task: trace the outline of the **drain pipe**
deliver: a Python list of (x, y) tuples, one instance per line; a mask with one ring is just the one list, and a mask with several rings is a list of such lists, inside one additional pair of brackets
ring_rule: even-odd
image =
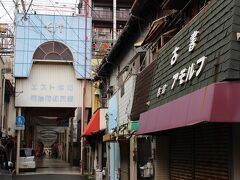
[(1, 76), (3, 77), (2, 92), (2, 105), (1, 114), (2, 112), (1, 121), (1, 130), (3, 134), (4, 132), (4, 113), (5, 109), (4, 111), (5, 99), (5, 84), (6, 80), (4, 74)]

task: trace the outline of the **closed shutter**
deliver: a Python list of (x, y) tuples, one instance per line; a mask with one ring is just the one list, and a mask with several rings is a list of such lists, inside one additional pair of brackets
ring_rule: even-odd
[(156, 136), (156, 153), (154, 163), (155, 171), (154, 175), (155, 175), (154, 179), (157, 180), (168, 180), (169, 178), (169, 138), (165, 136)]
[(231, 179), (230, 176), (230, 169), (231, 146), (231, 126), (226, 124), (206, 124), (196, 128), (195, 139), (196, 137), (195, 154), (195, 180), (209, 179), (214, 180), (214, 179), (221, 180), (227, 180)]
[(129, 180), (129, 174), (130, 158), (129, 154), (130, 146), (129, 141), (119, 141), (120, 143), (120, 171), (121, 169), (120, 174), (120, 179), (123, 180)]
[(207, 123), (188, 128), (184, 128), (172, 131), (170, 137), (171, 138), (170, 145), (170, 180), (227, 180), (231, 179), (231, 167), (230, 162), (232, 154), (231, 151), (231, 125), (227, 124)]
[(170, 144), (170, 179), (173, 180), (192, 180), (193, 178), (193, 131), (189, 128), (185, 128), (183, 129), (179, 129), (172, 132), (170, 138), (171, 139)]

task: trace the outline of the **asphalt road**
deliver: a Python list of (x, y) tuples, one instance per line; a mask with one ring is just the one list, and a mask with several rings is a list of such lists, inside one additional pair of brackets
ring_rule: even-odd
[(41, 175), (37, 174), (39, 175), (25, 175), (15, 176), (14, 175), (13, 180), (85, 180), (85, 178), (79, 175)]

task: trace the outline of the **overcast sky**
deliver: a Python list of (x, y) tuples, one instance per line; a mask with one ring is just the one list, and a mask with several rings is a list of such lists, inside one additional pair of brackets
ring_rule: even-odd
[[(80, 0), (33, 0), (32, 3), (31, 7), (29, 9), (28, 13), (33, 13), (34, 11), (39, 14), (49, 14), (64, 15), (62, 14), (68, 15), (72, 15), (72, 14), (77, 12), (76, 5), (79, 1)], [(0, 23), (12, 23), (14, 18), (14, 3), (16, 0), (0, 0), (3, 3), (1, 4), (0, 5)], [(24, 1), (26, 4), (26, 8), (27, 10), (29, 5), (31, 1), (32, 0), (24, 0)], [(19, 10), (22, 11), (22, 9), (21, 0), (18, 0), (19, 2)], [(6, 10), (4, 8), (5, 6)], [(6, 11), (7, 9), (7, 13)]]

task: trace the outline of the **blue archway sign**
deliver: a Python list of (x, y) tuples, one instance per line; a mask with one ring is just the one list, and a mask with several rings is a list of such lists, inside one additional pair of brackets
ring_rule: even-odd
[(16, 130), (24, 130), (25, 126), (24, 127), (25, 122), (25, 118), (22, 116), (17, 116), (16, 119)]

